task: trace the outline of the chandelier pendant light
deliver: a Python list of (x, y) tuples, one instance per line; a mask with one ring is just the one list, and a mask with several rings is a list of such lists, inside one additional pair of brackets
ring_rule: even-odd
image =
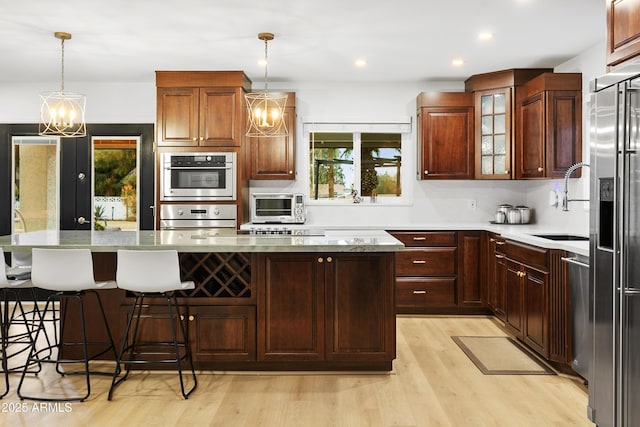
[(64, 42), (72, 37), (71, 33), (61, 32), (55, 32), (54, 36), (61, 40), (61, 87), (60, 91), (44, 92), (40, 94), (42, 101), (40, 116), (39, 135), (53, 135), (67, 137), (81, 137), (86, 135), (85, 113), (86, 95), (65, 91), (64, 85)]
[(287, 130), (284, 118), (284, 114), (287, 98), (287, 93), (270, 93), (268, 90), (268, 66), (267, 45), (269, 41), (274, 39), (274, 34), (270, 33), (258, 33), (258, 39), (265, 41), (265, 54), (264, 58), (265, 64), (264, 91), (260, 92), (252, 92), (245, 95), (248, 111), (248, 128), (246, 136), (253, 137), (274, 137), (287, 135)]

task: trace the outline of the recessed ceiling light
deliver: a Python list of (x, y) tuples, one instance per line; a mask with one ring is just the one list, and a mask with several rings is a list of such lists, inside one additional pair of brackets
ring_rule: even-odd
[(461, 58), (454, 58), (452, 61), (452, 65), (455, 66), (460, 66), (464, 65), (464, 60)]
[(493, 38), (493, 34), (490, 32), (486, 31), (484, 32), (480, 32), (478, 35), (478, 39), (482, 41), (486, 41), (491, 39)]
[(367, 66), (367, 61), (366, 60), (362, 58), (357, 58), (354, 63), (356, 67), (362, 68)]

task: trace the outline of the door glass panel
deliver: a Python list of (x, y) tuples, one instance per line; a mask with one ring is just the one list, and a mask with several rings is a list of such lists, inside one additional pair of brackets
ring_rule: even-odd
[(482, 174), (492, 174), (493, 172), (493, 157), (491, 156), (482, 156), (481, 163), (481, 168)]
[(504, 134), (505, 132), (505, 117), (504, 113), (499, 115), (495, 115), (494, 118), (494, 133), (497, 134)]
[(492, 96), (482, 96), (481, 99), (481, 114), (484, 115), (488, 115), (493, 114), (493, 101)]
[(12, 137), (13, 157), (13, 192), (14, 208), (12, 230), (14, 234), (44, 230), (57, 230), (59, 226), (59, 139), (48, 137), (21, 137)]
[(482, 133), (483, 135), (492, 134), (493, 132), (493, 116), (484, 116), (486, 117), (482, 117), (482, 124), (481, 122), (482, 128)]
[(93, 226), (94, 230), (138, 230), (138, 159), (139, 137), (94, 137), (93, 142)]
[(504, 114), (506, 113), (506, 109), (505, 96), (504, 94), (498, 94), (494, 95), (494, 114)]
[(492, 154), (493, 150), (493, 137), (490, 135), (484, 135), (486, 136), (482, 136), (481, 143), (481, 153), (484, 155), (488, 154), (488, 155)]
[(507, 173), (506, 172), (505, 156), (503, 155), (496, 155), (494, 158), (494, 173), (499, 174)]
[(503, 134), (501, 135), (495, 135), (494, 138), (494, 144), (495, 142), (494, 148), (495, 154), (506, 154), (506, 152), (505, 135)]

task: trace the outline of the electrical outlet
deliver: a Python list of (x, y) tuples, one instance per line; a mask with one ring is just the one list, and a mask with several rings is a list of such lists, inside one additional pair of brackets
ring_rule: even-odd
[(477, 208), (477, 200), (475, 199), (469, 199), (468, 202), (468, 208), (471, 210), (476, 210)]

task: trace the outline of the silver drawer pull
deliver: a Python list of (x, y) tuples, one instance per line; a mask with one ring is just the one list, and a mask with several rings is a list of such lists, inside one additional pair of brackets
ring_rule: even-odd
[(496, 241), (496, 243), (495, 241), (496, 245), (503, 245), (507, 244), (503, 241)]
[(415, 260), (414, 259), (413, 264), (426, 264), (426, 261), (424, 260)]
[(495, 254), (495, 257), (498, 259), (503, 259), (506, 257), (503, 255), (499, 254)]
[(426, 240), (426, 237), (413, 237), (413, 240), (416, 241), (422, 241)]
[(415, 290), (414, 289), (413, 294), (425, 294), (428, 292), (425, 290)]

